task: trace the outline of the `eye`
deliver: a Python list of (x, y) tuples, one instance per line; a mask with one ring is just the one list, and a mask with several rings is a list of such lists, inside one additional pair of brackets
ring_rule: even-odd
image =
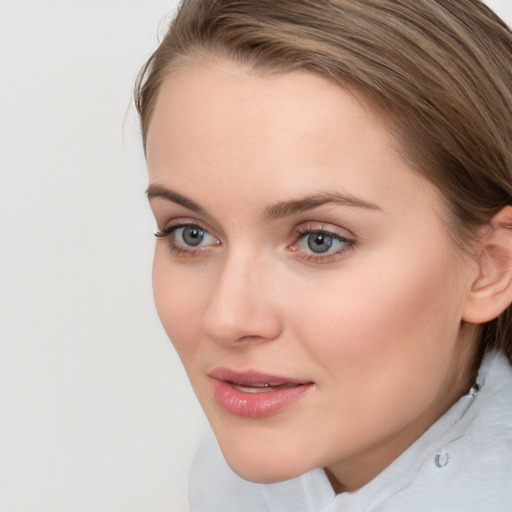
[(342, 257), (348, 252), (353, 249), (355, 242), (353, 238), (349, 238), (333, 229), (327, 228), (323, 226), (306, 225), (301, 227), (297, 230), (296, 241), (288, 249), (292, 251), (297, 252), (299, 256), (309, 261), (321, 263), (336, 261)]
[(308, 248), (313, 252), (319, 254), (328, 252), (332, 247), (336, 240), (331, 235), (324, 233), (312, 233), (305, 236), (307, 243)]
[(186, 227), (179, 228), (174, 231), (175, 238), (182, 240), (185, 244), (194, 247), (199, 246), (206, 239), (208, 235), (206, 231), (197, 226), (184, 226)]
[(156, 232), (155, 235), (158, 238), (167, 238), (171, 252), (176, 255), (183, 256), (193, 256), (206, 249), (211, 246), (219, 245), (220, 241), (212, 235), (205, 229), (201, 226), (197, 224), (176, 220), (164, 228)]

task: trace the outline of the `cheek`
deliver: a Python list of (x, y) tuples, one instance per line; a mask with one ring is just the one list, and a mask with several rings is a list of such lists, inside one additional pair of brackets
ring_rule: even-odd
[[(326, 418), (332, 419), (331, 429), (339, 434), (343, 431), (355, 443), (362, 439), (375, 437), (375, 425), (379, 425), (379, 431), (392, 431), (430, 407), (438, 393), (451, 380), (459, 322), (455, 294), (449, 293), (443, 295), (439, 292), (457, 284), (448, 262), (436, 257), (422, 265), (405, 263), (395, 266), (395, 259), (380, 262), (379, 268), (372, 269), (367, 265), (364, 272), (347, 272), (338, 279), (320, 286), (310, 287), (308, 300), (294, 306), (295, 335), (306, 349), (308, 358), (321, 368), (319, 388), (323, 390), (321, 406)], [(342, 420), (357, 417), (357, 422)], [(328, 414), (324, 411), (337, 411)]]
[(450, 344), (443, 341), (449, 339), (455, 340), (459, 321), (459, 309), (460, 299), (456, 293), (457, 284), (449, 256), (438, 253), (427, 258), (409, 251), (410, 261), (398, 261), (396, 253), (387, 258), (381, 258), (378, 265), (362, 265), (365, 271), (355, 270), (342, 273), (295, 296), (303, 298), (292, 307), (296, 314), (297, 329), (307, 336), (312, 357), (324, 361), (350, 361), (346, 372), (356, 375), (373, 364), (380, 367), (387, 358), (395, 364), (397, 360), (422, 359), (430, 354), (437, 360), (439, 346), (448, 351)]
[(163, 326), (167, 334), (181, 358), (185, 360), (197, 349), (196, 342), (199, 338), (201, 319), (200, 313), (202, 301), (201, 293), (204, 288), (195, 283), (193, 274), (187, 277), (187, 273), (171, 264), (165, 254), (167, 248), (156, 247), (153, 265), (153, 291), (156, 308)]

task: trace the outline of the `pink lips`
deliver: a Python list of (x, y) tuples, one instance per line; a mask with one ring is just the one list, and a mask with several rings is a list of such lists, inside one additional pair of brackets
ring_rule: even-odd
[(225, 368), (216, 368), (209, 373), (213, 380), (215, 398), (224, 409), (233, 415), (250, 418), (260, 418), (272, 415), (301, 398), (313, 386), (312, 382), (265, 374), (250, 371), (246, 372), (239, 372)]

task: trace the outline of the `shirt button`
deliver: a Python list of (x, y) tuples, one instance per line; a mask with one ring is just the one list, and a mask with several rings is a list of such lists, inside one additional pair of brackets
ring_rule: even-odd
[(447, 466), (449, 462), (451, 457), (449, 453), (447, 451), (443, 451), (442, 453), (436, 454), (434, 459), (435, 465), (438, 468), (442, 468)]

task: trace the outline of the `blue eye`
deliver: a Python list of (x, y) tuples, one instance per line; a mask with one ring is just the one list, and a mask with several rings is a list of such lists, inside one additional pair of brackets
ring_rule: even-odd
[(175, 230), (175, 236), (180, 237), (183, 242), (187, 245), (193, 247), (199, 246), (204, 240), (207, 234), (205, 230), (202, 229), (197, 226), (185, 226)]
[(333, 237), (331, 235), (324, 233), (311, 233), (306, 236), (307, 244), (309, 248), (313, 252), (319, 254), (325, 253), (329, 251), (333, 245), (334, 241)]
[(170, 249), (173, 254), (180, 256), (193, 256), (198, 255), (211, 246), (219, 245), (220, 241), (199, 225), (190, 223), (176, 223), (158, 231), (154, 234), (158, 238), (167, 238)]
[(319, 263), (327, 263), (336, 261), (350, 251), (355, 245), (355, 241), (342, 235), (335, 231), (321, 227), (317, 224), (303, 226), (297, 230), (297, 235), (296, 242), (289, 247), (292, 251), (297, 252), (298, 256), (310, 262)]

